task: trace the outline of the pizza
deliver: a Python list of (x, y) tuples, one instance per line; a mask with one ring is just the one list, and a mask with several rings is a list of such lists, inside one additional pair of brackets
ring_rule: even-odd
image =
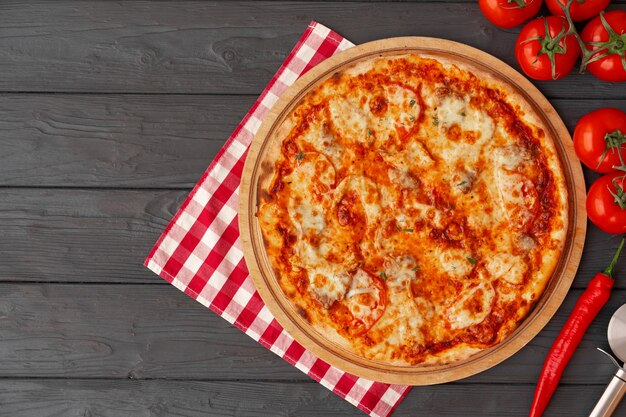
[(270, 138), (262, 160), (258, 191), (257, 217), (267, 255), (282, 290), (294, 308), (321, 336), (366, 359), (394, 365), (424, 366), (456, 362), (500, 343), (518, 327), (540, 298), (560, 258), (568, 224), (568, 192), (553, 137), (524, 96), (478, 67), (433, 55), (403, 54), (366, 59), (332, 74), (313, 86), (282, 120)]

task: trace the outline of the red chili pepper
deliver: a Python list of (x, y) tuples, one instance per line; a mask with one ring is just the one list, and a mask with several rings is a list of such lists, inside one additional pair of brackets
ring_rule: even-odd
[(588, 327), (608, 300), (610, 296), (610, 292), (614, 282), (612, 278), (614, 269), (625, 241), (623, 238), (609, 266), (602, 272), (595, 275), (579, 298), (572, 312), (552, 346), (546, 358), (537, 384), (533, 401), (530, 412), (529, 417), (540, 417), (546, 408), (572, 355), (581, 341)]

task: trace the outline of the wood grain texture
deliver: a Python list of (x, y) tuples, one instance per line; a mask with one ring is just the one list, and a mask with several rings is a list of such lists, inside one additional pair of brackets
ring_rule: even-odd
[[(357, 43), (396, 36), (430, 36), (459, 41), (484, 50), (514, 66), (514, 43), (520, 28), (505, 30), (495, 27), (483, 17), (476, 3), (427, 3), (421, 4), (332, 2), (211, 2), (191, 1), (169, 2), (81, 2), (78, 8), (73, 0), (63, 0), (53, 4), (45, 1), (30, 2), (4, 1), (0, 6), (0, 91), (81, 92), (114, 92), (259, 94), (311, 20), (315, 19)], [(549, 97), (623, 98), (624, 90), (575, 72), (564, 82), (538, 82), (538, 86)], [(626, 4), (617, 4), (612, 9), (626, 9)]]
[(17, 186), (66, 186), (191, 188), (253, 103), (254, 97), (208, 96), (61, 95), (0, 94), (0, 133), (3, 139), (0, 143), (0, 185)]
[[(210, 380), (284, 380), (309, 381), (308, 377), (257, 343), (212, 312), (169, 285), (159, 286), (134, 285), (26, 284), (0, 284), (0, 374), (4, 378), (85, 378), (106, 378)], [(466, 383), (534, 383), (550, 346), (582, 291), (576, 290), (571, 292), (555, 317), (543, 331), (516, 355), (494, 368), (462, 381)], [(606, 330), (611, 314), (626, 301), (626, 290), (617, 290), (590, 328), (562, 380), (569, 384), (607, 383), (613, 366), (595, 347), (608, 349)]]
[[(77, 187), (128, 187), (191, 188), (257, 97), (251, 96), (117, 95), (79, 95), (3, 94), (0, 99), (0, 186)], [(573, 131), (576, 121), (586, 113), (602, 106), (612, 106), (626, 111), (626, 99), (603, 101), (577, 99), (551, 101), (570, 131)], [(587, 184), (595, 177), (586, 169)]]
[(166, 283), (141, 265), (156, 240), (185, 198), (187, 191), (133, 191), (110, 190), (92, 191), (44, 189), (3, 189), (0, 203), (0, 251), (4, 259), (0, 263), (0, 281), (105, 282), (133, 282)]
[[(22, 417), (90, 416), (107, 417), (131, 416), (136, 417), (216, 417), (220, 416), (279, 417), (328, 417), (364, 416), (359, 411), (318, 384), (304, 383), (214, 382), (156, 381), (21, 380), (17, 381), (0, 381), (0, 402), (3, 416)], [(433, 416), (495, 417), (525, 415), (532, 400), (533, 385), (480, 385), (450, 384), (444, 390), (439, 386), (414, 388), (393, 415), (394, 417)], [(602, 385), (560, 386), (546, 413), (546, 417), (568, 417), (586, 415), (604, 390)], [(626, 416), (626, 404), (621, 404), (615, 412), (614, 417)]]
[[(0, 251), (4, 256), (0, 266), (0, 281), (25, 281), (107, 283), (151, 283), (167, 285), (166, 283), (141, 265), (156, 240), (187, 196), (188, 190), (125, 190), (33, 189), (3, 188), (0, 203)], [(582, 289), (595, 273), (605, 268), (619, 242), (618, 237), (605, 234), (590, 223), (583, 253), (582, 262), (573, 286)], [(626, 279), (616, 279), (615, 288), (626, 289)], [(626, 272), (625, 263), (617, 266), (617, 277)]]
[(0, 372), (3, 377), (14, 376), (117, 378), (254, 379), (306, 379), (306, 376), (251, 339), (224, 320), (171, 286), (51, 285), (3, 285), (0, 294)]

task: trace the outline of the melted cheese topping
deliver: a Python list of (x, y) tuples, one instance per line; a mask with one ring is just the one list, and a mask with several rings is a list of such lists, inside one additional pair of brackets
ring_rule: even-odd
[(412, 55), (370, 61), (328, 78), (304, 98), (288, 118), (282, 144), (270, 170), (258, 214), (267, 249), (281, 286), (317, 330), (363, 357), (398, 364), (434, 364), (463, 359), (504, 339), (523, 319), (541, 294), (560, 254), (567, 218), (567, 194), (553, 143), (528, 114), (497, 83), (482, 81), (467, 70), (429, 58)]

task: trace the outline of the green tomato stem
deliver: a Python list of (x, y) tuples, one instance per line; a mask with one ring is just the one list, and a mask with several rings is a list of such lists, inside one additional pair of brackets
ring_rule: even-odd
[(617, 34), (608, 23), (604, 17), (604, 10), (599, 13), (602, 24), (609, 35), (609, 40), (602, 42), (598, 42), (590, 43), (590, 45), (599, 47), (595, 49), (590, 50), (578, 33), (574, 25), (573, 19), (571, 18), (570, 7), (575, 0), (568, 0), (565, 5), (559, 2), (561, 8), (569, 25), (569, 29), (559, 37), (559, 40), (569, 35), (573, 35), (579, 45), (582, 55), (579, 73), (584, 73), (588, 64), (603, 58), (611, 54), (621, 55), (623, 67), (626, 71), (626, 52), (623, 50), (626, 49), (626, 34), (622, 35)]

